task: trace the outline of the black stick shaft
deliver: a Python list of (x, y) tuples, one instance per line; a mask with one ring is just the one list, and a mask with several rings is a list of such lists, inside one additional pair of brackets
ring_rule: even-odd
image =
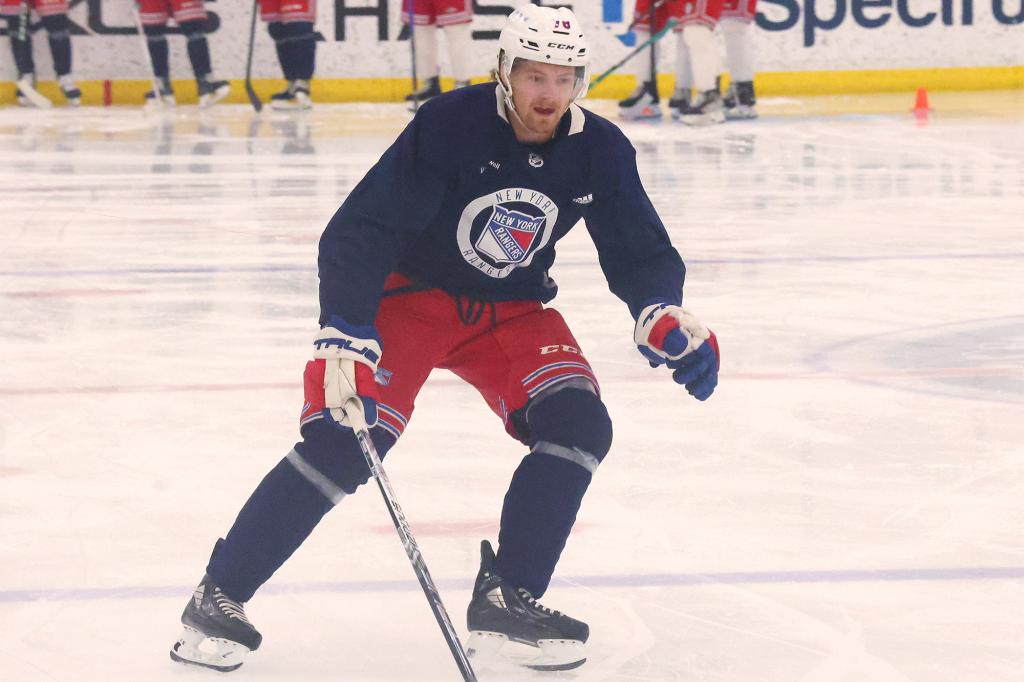
[(254, 51), (255, 32), (258, 10), (259, 12), (259, 0), (254, 0), (249, 37), (245, 76), (245, 90), (251, 104), (257, 113), (261, 111), (263, 104), (255, 92), (252, 83), (252, 63)]
[(345, 411), (370, 470), (377, 483), (401, 541), (427, 600), (462, 676), (465, 682), (477, 682), (476, 676), (443, 603), (407, 521), (399, 505), (362, 416), (362, 406), (354, 399), (345, 406)]

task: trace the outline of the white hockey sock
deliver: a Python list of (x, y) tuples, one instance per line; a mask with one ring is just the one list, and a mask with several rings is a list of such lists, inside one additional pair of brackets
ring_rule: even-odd
[(469, 81), (472, 75), (472, 61), (471, 57), (472, 31), (470, 22), (444, 27), (444, 35), (448, 45), (448, 53), (452, 68), (452, 73), (456, 81)]
[(710, 28), (699, 24), (689, 24), (683, 30), (683, 36), (688, 47), (694, 84), (698, 92), (704, 92), (715, 88), (716, 78), (721, 70), (719, 44)]
[(415, 26), (415, 52), (417, 77), (421, 84), (429, 78), (437, 77), (439, 73), (437, 50), (437, 27), (433, 25), (427, 26)]
[(752, 22), (729, 18), (723, 19), (720, 23), (725, 41), (727, 66), (732, 82), (753, 80), (754, 70), (753, 37)]
[(682, 31), (677, 36), (677, 51), (675, 77), (675, 87), (676, 91), (684, 90), (689, 91), (693, 85), (693, 74), (691, 65), (689, 52)]
[[(652, 45), (648, 47), (636, 54), (627, 64), (628, 72), (633, 74), (636, 78), (636, 85), (639, 86), (651, 79), (651, 70), (650, 63)], [(636, 41), (638, 45), (646, 41), (650, 38), (650, 34), (647, 30), (636, 28), (634, 31), (636, 35)]]

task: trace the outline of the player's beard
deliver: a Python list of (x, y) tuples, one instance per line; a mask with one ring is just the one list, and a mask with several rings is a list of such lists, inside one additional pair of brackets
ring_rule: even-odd
[(515, 114), (519, 119), (522, 125), (531, 133), (544, 139), (539, 141), (546, 141), (551, 139), (556, 133), (559, 123), (567, 110), (568, 105), (542, 103), (539, 108), (552, 110), (551, 114), (546, 115), (534, 111), (534, 106), (524, 107), (525, 112), (516, 111)]

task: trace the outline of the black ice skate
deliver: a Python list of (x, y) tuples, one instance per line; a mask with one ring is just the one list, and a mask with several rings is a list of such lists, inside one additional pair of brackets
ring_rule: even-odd
[(228, 96), (230, 92), (230, 85), (227, 81), (221, 80), (210, 80), (205, 77), (197, 80), (197, 86), (199, 105), (202, 108), (210, 107)]
[(718, 90), (709, 90), (699, 94), (690, 107), (689, 111), (682, 113), (679, 118), (684, 124), (695, 126), (711, 125), (724, 122), (725, 118), (724, 109), (721, 96)]
[(625, 99), (618, 102), (619, 112), (620, 117), (626, 120), (635, 120), (661, 118), (660, 101), (659, 95), (653, 82), (648, 81), (641, 84)]
[(172, 86), (169, 79), (158, 79), (159, 92), (151, 89), (145, 95), (145, 105), (146, 109), (159, 108), (164, 106), (169, 107), (175, 106), (176, 102)]
[(288, 85), (284, 91), (271, 95), (271, 107), (276, 110), (286, 111), (291, 110), (307, 110), (312, 108), (312, 103), (310, 95), (310, 86), (308, 80), (298, 79), (288, 81)]
[(440, 86), (439, 77), (435, 76), (424, 80), (420, 88), (406, 96), (405, 101), (421, 103), (431, 98), (441, 94), (441, 90)]
[(59, 77), (59, 86), (69, 105), (75, 107), (80, 106), (82, 94), (80, 90), (70, 75), (68, 74)]
[(587, 660), (584, 645), (589, 636), (589, 627), (584, 623), (541, 605), (527, 590), (510, 585), (491, 571), (495, 556), (489, 541), (481, 542), (481, 563), (467, 617), (470, 634), (467, 644), (467, 653), (474, 665), (482, 669), (488, 665), (499, 651), (508, 660), (535, 670), (546, 671), (569, 670), (580, 666)]
[(752, 119), (757, 117), (756, 100), (753, 81), (742, 81), (731, 84), (723, 99), (726, 118), (730, 120)]
[(689, 112), (691, 108), (691, 88), (677, 88), (668, 102), (668, 106), (673, 120), (679, 120), (681, 116)]
[(27, 74), (21, 74), (17, 82), (16, 93), (17, 100), (19, 105), (25, 107), (33, 107), (47, 109), (52, 107), (52, 103), (44, 96), (36, 90), (35, 74), (29, 73)]
[(259, 648), (262, 640), (261, 634), (254, 628), (245, 615), (243, 605), (225, 595), (209, 576), (204, 576), (187, 605), (181, 617), (184, 630), (170, 650), (171, 659), (178, 662), (205, 667), (224, 672), (235, 670), (242, 665), (247, 654)]

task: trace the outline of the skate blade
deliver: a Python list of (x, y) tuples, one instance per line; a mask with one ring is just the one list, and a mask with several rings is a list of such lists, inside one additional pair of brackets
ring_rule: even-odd
[(585, 644), (578, 640), (558, 640), (552, 639), (538, 640), (537, 645), (511, 641), (504, 634), (481, 631), (475, 631), (470, 634), (467, 644), (467, 654), (476, 669), (485, 670), (499, 660), (504, 660), (515, 665), (539, 671), (561, 671), (575, 669), (587, 662)]
[(207, 637), (195, 629), (186, 626), (169, 653), (171, 659), (176, 662), (203, 667), (224, 672), (229, 672), (237, 669), (241, 666), (250, 650), (241, 644), (226, 639)]
[(734, 120), (749, 120), (756, 119), (758, 115), (755, 109), (751, 108), (741, 109), (730, 110), (728, 108), (725, 113), (726, 119), (731, 121)]
[(689, 126), (697, 127), (708, 126), (722, 123), (726, 120), (723, 112), (716, 112), (712, 114), (692, 115), (684, 115), (680, 117), (681, 122)]
[(649, 106), (637, 111), (631, 111), (627, 112), (620, 109), (620, 117), (624, 120), (632, 121), (653, 120), (662, 119), (662, 113), (659, 107), (653, 106)]

